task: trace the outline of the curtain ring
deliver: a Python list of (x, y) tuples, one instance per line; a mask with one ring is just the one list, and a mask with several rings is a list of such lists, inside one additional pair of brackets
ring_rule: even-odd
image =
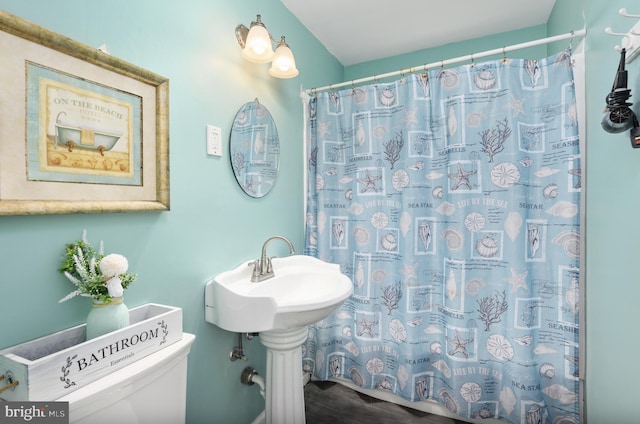
[(503, 56), (503, 60), (502, 58), (503, 63), (506, 63), (507, 62), (506, 51), (505, 52), (506, 47), (504, 46), (503, 46), (502, 50)]
[(575, 34), (574, 30), (571, 30), (571, 36), (569, 46), (569, 52), (571, 53), (573, 49), (573, 43), (575, 35)]
[(473, 68), (475, 64), (474, 63), (474, 59), (473, 54), (470, 55), (471, 59), (471, 67)]

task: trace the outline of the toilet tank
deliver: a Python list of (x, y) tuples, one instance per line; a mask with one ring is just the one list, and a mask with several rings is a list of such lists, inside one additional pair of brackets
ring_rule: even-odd
[(185, 422), (186, 404), (187, 357), (195, 336), (184, 332), (182, 339), (159, 351), (143, 358), (71, 393), (55, 400), (69, 402), (69, 415), (70, 423), (83, 424), (180, 424)]

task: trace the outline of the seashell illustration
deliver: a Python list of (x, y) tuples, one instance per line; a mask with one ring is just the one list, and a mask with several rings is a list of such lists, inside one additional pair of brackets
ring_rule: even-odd
[(432, 191), (432, 196), (436, 199), (442, 199), (444, 196), (444, 188), (441, 186), (436, 186)]
[(253, 143), (253, 151), (255, 156), (259, 155), (262, 151), (263, 145), (264, 145), (262, 133), (258, 132)]
[(390, 381), (386, 378), (384, 378), (384, 379), (380, 381), (375, 385), (375, 389), (380, 390), (394, 391), (393, 390), (393, 385), (391, 381)]
[(397, 375), (397, 379), (400, 385), (401, 389), (404, 389), (409, 378), (409, 374), (407, 369), (404, 365), (400, 365), (398, 368)]
[(458, 230), (452, 227), (448, 227), (442, 234), (442, 238), (446, 241), (447, 248), (451, 251), (457, 251), (462, 248), (464, 240), (463, 234)]
[(369, 230), (363, 226), (361, 225), (357, 225), (352, 232), (353, 235), (357, 244), (360, 245), (365, 245), (369, 240)]
[(527, 229), (527, 234), (529, 250), (529, 257), (535, 257), (537, 251), (540, 246), (540, 238), (539, 229), (537, 225), (532, 224), (528, 224)]
[(482, 238), (477, 240), (475, 246), (476, 250), (480, 256), (487, 258), (495, 257), (499, 252), (499, 248), (496, 240), (489, 236), (485, 236)]
[(424, 169), (425, 165), (424, 161), (419, 161), (416, 161), (413, 165), (409, 166), (409, 169), (415, 171)]
[(575, 314), (578, 312), (579, 296), (579, 290), (578, 279), (574, 276), (570, 285), (565, 294), (565, 300), (573, 314)]
[(394, 92), (391, 88), (387, 87), (386, 87), (378, 91), (378, 99), (380, 103), (384, 106), (388, 107), (392, 106), (395, 102), (396, 98), (396, 96)]
[(544, 167), (545, 168), (541, 168), (535, 172), (534, 173), (535, 176), (540, 177), (545, 177), (550, 176), (555, 174), (560, 171), (559, 170), (554, 168)]
[(341, 246), (343, 241), (344, 241), (345, 234), (344, 221), (342, 220), (334, 220), (332, 223), (332, 232), (334, 237), (335, 243), (335, 245), (340, 246)]
[(346, 200), (352, 200), (353, 198), (353, 190), (351, 189), (349, 189), (345, 191), (345, 195), (344, 196)]
[(473, 382), (467, 382), (462, 384), (459, 390), (460, 394), (464, 400), (470, 403), (475, 403), (481, 398), (482, 392), (481, 386), (477, 383)]
[(425, 175), (427, 179), (432, 180), (434, 180), (442, 177), (444, 174), (440, 172), (435, 171), (431, 171)]
[(246, 124), (247, 123), (249, 119), (249, 114), (245, 111), (239, 112), (235, 120), (236, 123), (241, 126)]
[(422, 73), (424, 74), (416, 75), (416, 80), (418, 84), (422, 89), (422, 93), (423, 97), (427, 97), (429, 94), (429, 81), (428, 74), (426, 73)]
[(405, 238), (411, 227), (412, 220), (411, 216), (407, 211), (403, 212), (401, 216), (399, 226), (400, 224), (400, 229), (402, 233)]
[(444, 360), (440, 359), (440, 360), (434, 362), (432, 365), (434, 367), (444, 374), (446, 378), (450, 378), (452, 374), (450, 369), (446, 362)]
[(513, 340), (517, 342), (519, 345), (523, 346), (527, 346), (531, 345), (533, 341), (533, 337), (530, 335), (527, 335), (519, 337), (514, 337)]
[(555, 367), (552, 363), (546, 362), (542, 364), (541, 364), (539, 368), (539, 373), (543, 378), (552, 379), (555, 377)]
[(373, 214), (370, 220), (371, 224), (374, 228), (380, 229), (385, 228), (388, 224), (388, 218), (386, 214), (387, 213), (381, 212), (380, 211)]
[(440, 342), (436, 341), (435, 341), (430, 344), (430, 352), (434, 354), (438, 354), (438, 355), (442, 354), (442, 345)]
[(323, 176), (319, 174), (317, 175), (316, 176), (316, 190), (322, 190), (324, 187), (324, 178), (322, 177)]
[(467, 126), (474, 128), (480, 125), (481, 121), (487, 118), (486, 117), (482, 112), (472, 112), (467, 116), (466, 120)]
[(372, 273), (372, 281), (376, 283), (382, 282), (386, 276), (386, 272), (383, 270), (377, 270)]
[(392, 179), (392, 186), (398, 191), (402, 191), (409, 186), (410, 179), (409, 175), (405, 169), (399, 169), (393, 174)]
[(382, 236), (380, 243), (383, 249), (387, 251), (392, 251), (390, 252), (396, 251), (397, 247), (397, 240), (396, 235), (390, 232), (389, 232)]
[(567, 416), (559, 416), (554, 419), (553, 424), (578, 424), (578, 420), (577, 422), (573, 417)]
[(472, 212), (467, 215), (464, 221), (464, 224), (467, 229), (472, 232), (476, 232), (480, 230), (484, 227), (485, 223), (485, 217), (481, 214), (476, 212)]
[(365, 366), (366, 370), (372, 375), (376, 375), (382, 372), (384, 368), (384, 364), (382, 360), (377, 357), (375, 357), (368, 360)]
[(317, 247), (317, 231), (311, 231), (309, 234), (309, 245), (313, 247)]
[(352, 330), (350, 326), (344, 326), (342, 329), (342, 335), (346, 337), (351, 337), (352, 335)]
[(448, 390), (443, 388), (438, 391), (438, 396), (441, 397), (446, 408), (452, 413), (457, 414), (459, 410), (459, 406), (457, 401), (451, 394)]
[(373, 130), (373, 135), (377, 138), (381, 138), (385, 136), (388, 131), (388, 130), (386, 127), (382, 126), (376, 126)]
[(317, 349), (315, 359), (317, 369), (321, 369), (323, 365), (324, 361), (324, 355), (322, 351)]
[(537, 404), (533, 404), (525, 413), (525, 420), (526, 424), (539, 424), (545, 421), (544, 415), (545, 415), (543, 410), (541, 406)]
[(351, 182), (352, 180), (353, 182), (353, 178), (348, 176), (342, 176), (338, 181), (343, 184), (346, 184)]
[(465, 290), (467, 294), (472, 295), (477, 295), (480, 289), (486, 286), (486, 282), (485, 284), (482, 280), (477, 279), (473, 279), (469, 281), (466, 284)]
[(350, 314), (344, 311), (341, 311), (336, 314), (336, 316), (337, 318), (342, 319), (350, 319), (352, 318)]
[(448, 216), (452, 215), (455, 211), (455, 207), (452, 203), (448, 202), (445, 201), (435, 209), (437, 212), (442, 214)]
[(520, 172), (516, 165), (512, 164), (514, 163), (507, 162), (496, 164), (491, 171), (491, 180), (493, 184), (501, 188), (507, 188), (512, 187), (518, 183), (521, 177)]
[(360, 87), (356, 88), (353, 88), (348, 95), (352, 96), (354, 102), (358, 105), (360, 105), (366, 102), (368, 97), (368, 94), (366, 90)]
[(564, 251), (569, 257), (577, 259), (580, 257), (580, 234), (573, 230), (568, 230), (559, 233), (552, 239), (552, 243), (557, 244), (562, 246)]
[(438, 326), (434, 325), (430, 325), (424, 329), (424, 332), (428, 334), (442, 334), (442, 331)]
[(566, 201), (559, 201), (553, 205), (544, 212), (551, 215), (565, 218), (569, 218), (573, 217), (577, 215), (579, 211), (579, 206), (573, 203)]
[(351, 367), (348, 371), (351, 377), (352, 382), (358, 386), (363, 387), (364, 387), (365, 382), (364, 378), (359, 370), (355, 367)]
[(513, 347), (506, 337), (500, 334), (493, 334), (487, 338), (485, 345), (488, 352), (494, 357), (499, 360), (506, 361), (510, 361), (514, 355), (514, 351)]
[(327, 219), (325, 212), (321, 211), (319, 213), (318, 211), (317, 221), (317, 225), (319, 233), (320, 233), (324, 232), (324, 228), (326, 223), (326, 219)]
[(344, 346), (350, 353), (356, 357), (358, 357), (360, 352), (360, 351), (357, 345), (352, 341), (350, 341)]
[(495, 87), (496, 83), (496, 78), (493, 71), (485, 69), (486, 70), (481, 70), (475, 73), (474, 78), (474, 83), (476, 87), (482, 90), (489, 90)]
[(336, 175), (338, 172), (337, 168), (333, 167), (331, 167), (324, 171), (324, 174), (330, 176)]
[(409, 321), (407, 321), (407, 324), (411, 327), (416, 327), (420, 326), (423, 322), (423, 318), (421, 317), (417, 317), (415, 318), (414, 318)]
[(339, 110), (340, 106), (340, 100), (338, 94), (334, 92), (330, 92), (329, 95), (329, 99), (334, 108), (335, 111)]
[(513, 411), (516, 404), (516, 400), (515, 395), (511, 388), (505, 386), (501, 391), (499, 397), (500, 402), (508, 415)]
[(418, 229), (418, 233), (419, 237), (423, 244), (425, 250), (429, 250), (429, 247), (431, 243), (432, 239), (431, 229), (430, 224), (426, 221), (422, 221), (420, 224)]
[(459, 76), (457, 72), (453, 70), (441, 70), (437, 76), (438, 79), (444, 87), (449, 89), (453, 88), (457, 85), (459, 80)]
[(504, 223), (504, 227), (505, 231), (511, 240), (514, 242), (518, 235), (523, 222), (521, 215), (517, 212), (513, 211), (508, 214), (508, 215)]
[(577, 402), (578, 396), (573, 392), (567, 388), (562, 385), (558, 384), (554, 384), (550, 386), (543, 389), (542, 392), (548, 396), (559, 401), (564, 404), (572, 404)]
[(456, 297), (457, 293), (457, 285), (455, 277), (455, 273), (453, 269), (450, 269), (449, 272), (445, 285), (445, 290), (446, 288), (448, 299), (452, 300)]
[(531, 158), (527, 157), (522, 159), (518, 162), (524, 167), (527, 168), (532, 166), (533, 165), (533, 161)]
[(452, 105), (449, 108), (447, 120), (447, 126), (448, 132), (450, 137), (452, 137), (456, 134), (458, 127), (458, 122), (455, 109)]
[(556, 198), (559, 194), (558, 188), (557, 184), (553, 183), (551, 183), (544, 187), (543, 192), (543, 197), (547, 199), (552, 199)]
[(362, 261), (357, 261), (356, 272), (355, 270), (354, 277), (355, 283), (358, 288), (361, 288), (364, 284), (365, 277), (364, 276), (364, 269)]
[(366, 140), (366, 135), (364, 127), (363, 122), (362, 120), (359, 120), (355, 136), (357, 146), (361, 148), (364, 144)]
[(361, 215), (364, 211), (364, 207), (362, 204), (355, 202), (351, 204), (347, 210), (352, 214), (355, 215)]
[(401, 342), (405, 341), (407, 337), (407, 333), (406, 329), (404, 325), (400, 320), (396, 319), (392, 319), (389, 324), (389, 333), (397, 342)]
[(415, 390), (418, 400), (425, 400), (429, 398), (431, 386), (430, 388), (430, 378), (422, 376), (416, 380), (415, 385)]
[(538, 64), (537, 60), (524, 60), (524, 66), (525, 70), (530, 78), (532, 87), (535, 87), (539, 80), (542, 74), (542, 71)]
[(551, 354), (558, 353), (556, 350), (546, 345), (544, 345), (540, 344), (535, 347), (533, 352), (536, 354)]

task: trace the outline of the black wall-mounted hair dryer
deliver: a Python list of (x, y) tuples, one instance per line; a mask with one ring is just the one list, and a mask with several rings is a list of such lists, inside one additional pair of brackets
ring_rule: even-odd
[(606, 97), (606, 114), (602, 119), (601, 124), (604, 130), (610, 133), (618, 133), (630, 130), (631, 145), (635, 148), (640, 148), (640, 125), (636, 116), (629, 106), (633, 105), (627, 101), (631, 96), (631, 90), (627, 88), (628, 75), (625, 67), (626, 49), (621, 49), (621, 55), (619, 64), (611, 91)]

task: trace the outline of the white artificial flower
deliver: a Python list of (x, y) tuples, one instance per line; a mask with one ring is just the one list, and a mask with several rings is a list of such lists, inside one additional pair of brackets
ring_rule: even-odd
[(126, 272), (128, 268), (128, 263), (127, 258), (123, 256), (118, 254), (109, 254), (102, 258), (99, 265), (101, 272), (104, 277), (109, 278), (122, 274)]
[(119, 277), (115, 276), (106, 281), (106, 285), (110, 296), (113, 298), (122, 297), (124, 291)]

